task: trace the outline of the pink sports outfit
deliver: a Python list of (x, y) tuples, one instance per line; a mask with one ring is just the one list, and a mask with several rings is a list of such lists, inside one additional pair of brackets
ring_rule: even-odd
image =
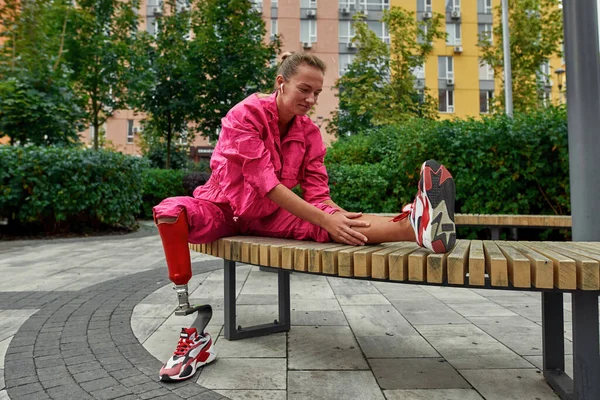
[(222, 120), (222, 129), (210, 163), (212, 174), (208, 182), (194, 191), (194, 197), (170, 197), (154, 207), (155, 220), (162, 217), (177, 217), (185, 207), (189, 226), (189, 243), (207, 243), (222, 237), (240, 234), (280, 237), (331, 242), (330, 234), (322, 228), (295, 216), (283, 209), (265, 196), (280, 183), (291, 189), (300, 183), (305, 201), (330, 214), (340, 210), (322, 203), (330, 199), (327, 172), (323, 163), (326, 150), (318, 127), (306, 116), (296, 116), (285, 138), (281, 140), (279, 132), (276, 92), (267, 97), (259, 98), (255, 93), (232, 108)]

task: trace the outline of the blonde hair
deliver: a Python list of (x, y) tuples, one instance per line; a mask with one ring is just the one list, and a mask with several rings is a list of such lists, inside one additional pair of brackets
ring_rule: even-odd
[(277, 71), (277, 75), (282, 75), (286, 81), (298, 73), (298, 67), (303, 64), (307, 64), (320, 70), (324, 75), (326, 71), (326, 65), (322, 60), (315, 55), (301, 52), (299, 53), (293, 53), (287, 52), (282, 55), (282, 60)]

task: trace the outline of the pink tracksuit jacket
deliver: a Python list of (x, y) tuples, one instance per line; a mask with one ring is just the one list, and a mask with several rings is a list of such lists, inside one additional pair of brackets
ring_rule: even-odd
[(185, 207), (190, 228), (189, 239), (190, 243), (205, 243), (213, 241), (221, 237), (242, 234), (292, 238), (326, 242), (331, 241), (329, 234), (323, 229), (299, 218), (282, 209), (265, 196), (280, 183), (291, 189), (300, 183), (305, 201), (331, 214), (339, 210), (321, 203), (330, 199), (327, 172), (323, 163), (326, 150), (318, 127), (306, 116), (296, 116), (285, 138), (281, 140), (278, 127), (278, 112), (276, 102), (276, 92), (269, 96), (261, 98), (253, 94), (232, 108), (222, 120), (222, 129), (210, 163), (212, 174), (208, 182), (194, 191), (194, 197), (177, 197), (167, 198), (154, 208), (155, 219), (162, 217), (176, 217)]

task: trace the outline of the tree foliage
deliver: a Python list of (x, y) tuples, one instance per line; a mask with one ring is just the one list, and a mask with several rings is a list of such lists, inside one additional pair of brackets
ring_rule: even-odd
[(194, 104), (194, 120), (198, 130), (215, 141), (221, 121), (230, 108), (253, 92), (272, 89), (275, 75), (275, 66), (268, 66), (280, 51), (280, 43), (278, 39), (266, 44), (264, 40), (266, 30), (260, 14), (252, 9), (250, 0), (199, 0), (193, 12), (193, 39), (191, 43), (190, 60), (195, 69), (197, 95)]
[[(73, 23), (69, 24), (65, 42), (66, 56), (70, 67), (73, 71), (74, 85), (85, 105), (87, 123), (91, 125), (96, 133), (100, 132), (99, 128), (116, 110), (128, 108), (131, 95), (137, 95), (143, 83), (139, 72), (144, 63), (144, 54), (139, 54), (134, 51), (140, 48), (136, 42), (140, 35), (137, 31), (139, 20), (136, 10), (141, 6), (139, 0), (78, 0), (74, 15)], [(99, 148), (100, 134), (95, 134), (93, 144), (95, 149)]]
[(414, 12), (409, 12), (399, 7), (392, 7), (390, 11), (385, 11), (382, 20), (389, 28), (390, 46), (370, 30), (359, 13), (354, 22), (355, 36), (352, 40), (358, 45), (358, 51), (354, 60), (349, 66), (349, 70), (338, 81), (335, 86), (339, 91), (339, 108), (333, 114), (332, 120), (328, 127), (328, 132), (340, 135), (345, 135), (375, 126), (399, 123), (415, 116), (433, 118), (437, 117), (436, 102), (426, 89), (420, 94), (414, 87), (415, 78), (413, 72), (417, 67), (422, 66), (433, 48), (431, 43), (435, 39), (445, 38), (445, 32), (441, 31), (442, 16), (437, 14), (431, 19), (417, 22)]
[(70, 22), (74, 8), (68, 3), (60, 0), (52, 2), (37, 0), (25, 2), (7, 0), (0, 5), (0, 39), (5, 41), (0, 48), (0, 137), (9, 136), (11, 144), (73, 144), (78, 140), (77, 134), (83, 114), (79, 99), (74, 95), (70, 82), (71, 72), (64, 63), (63, 48), (66, 27)]
[(194, 106), (194, 100), (196, 92), (196, 85), (198, 80), (196, 68), (191, 61), (190, 52), (195, 50), (191, 47), (189, 38), (191, 27), (191, 14), (188, 7), (178, 9), (176, 0), (168, 0), (163, 4), (161, 15), (158, 19), (156, 34), (153, 45), (146, 45), (148, 65), (145, 78), (146, 90), (138, 96), (137, 108), (148, 114), (148, 118), (144, 121), (144, 131), (142, 136), (152, 154), (159, 153), (165, 149), (162, 166), (167, 169), (171, 168), (171, 158), (174, 153), (175, 142), (179, 139), (193, 140), (193, 130), (188, 126)]
[[(551, 78), (541, 72), (541, 66), (552, 57), (561, 55), (560, 43), (563, 39), (562, 11), (559, 7), (561, 0), (509, 0), (509, 22), (513, 101), (513, 106), (515, 111), (527, 112), (544, 106), (542, 95), (544, 82)], [(498, 23), (493, 30), (493, 42), (487, 36), (479, 38), (479, 43), (482, 53), (482, 59), (493, 68), (496, 75), (501, 77), (504, 86), (504, 55), (503, 46), (502, 23)], [(498, 96), (493, 108), (497, 111), (503, 112), (505, 105), (505, 96)], [(502, 9), (500, 5), (495, 9), (501, 22)]]

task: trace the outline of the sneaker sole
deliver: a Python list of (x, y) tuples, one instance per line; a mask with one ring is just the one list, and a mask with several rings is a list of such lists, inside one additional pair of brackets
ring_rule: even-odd
[(456, 233), (454, 219), (455, 191), (455, 183), (450, 173), (444, 166), (433, 160), (429, 160), (424, 163), (422, 167), (423, 175), (420, 180), (419, 184), (419, 188), (428, 201), (430, 219), (429, 229), (426, 229), (423, 235), (423, 245), (431, 249), (436, 253), (445, 253), (449, 251), (454, 247), (456, 240)]
[(206, 361), (198, 361), (189, 365), (192, 369), (190, 373), (185, 375), (184, 377), (176, 376), (163, 375), (159, 375), (159, 380), (165, 382), (175, 382), (189, 379), (193, 377), (196, 373), (197, 369), (206, 365), (210, 363), (216, 359), (216, 352), (210, 352), (208, 357)]

